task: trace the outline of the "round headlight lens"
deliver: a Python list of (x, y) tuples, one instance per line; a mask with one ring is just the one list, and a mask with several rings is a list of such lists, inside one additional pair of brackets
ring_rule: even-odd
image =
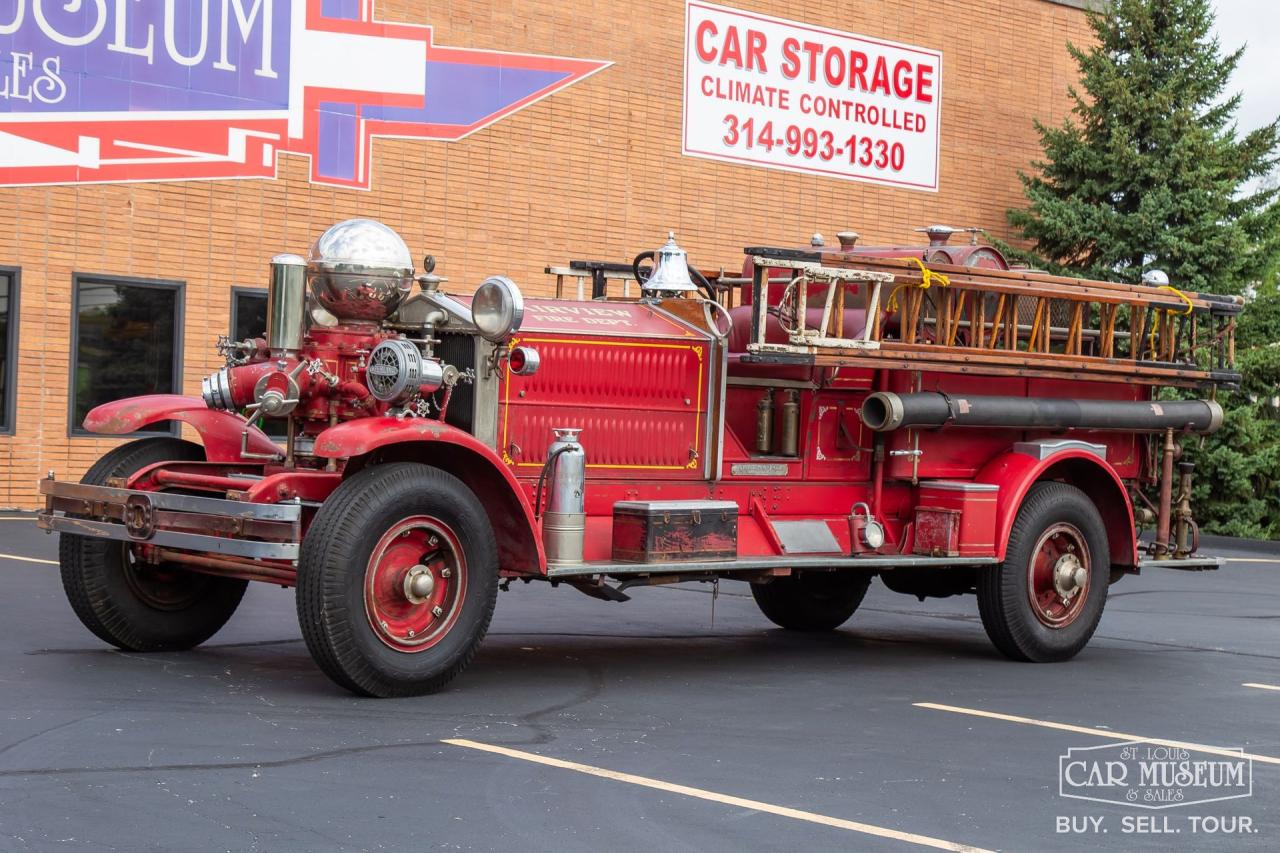
[(502, 342), (519, 330), (523, 319), (524, 308), (522, 295), (517, 285), (506, 276), (492, 276), (484, 281), (476, 291), (471, 306), (473, 320), (482, 337), (491, 342)]
[(884, 528), (878, 521), (868, 519), (863, 532), (866, 544), (873, 550), (878, 549), (883, 546), (885, 541)]

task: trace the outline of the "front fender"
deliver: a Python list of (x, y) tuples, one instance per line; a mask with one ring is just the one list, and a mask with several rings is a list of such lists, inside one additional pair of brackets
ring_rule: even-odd
[(241, 436), (248, 429), (248, 451), (257, 454), (280, 454), (280, 449), (266, 434), (236, 413), (209, 409), (201, 398), (179, 395), (161, 394), (128, 398), (100, 405), (89, 412), (83, 423), (84, 429), (98, 434), (121, 435), (132, 433), (150, 424), (167, 420), (177, 420), (190, 424), (201, 436), (208, 462), (240, 462)]
[(1088, 450), (1073, 448), (1059, 451), (1042, 459), (1026, 453), (1010, 451), (996, 457), (980, 470), (974, 480), (999, 486), (996, 516), (996, 557), (1004, 560), (1009, 535), (1018, 511), (1028, 491), (1034, 483), (1043, 480), (1061, 480), (1079, 488), (1088, 495), (1100, 512), (1108, 535), (1111, 562), (1113, 566), (1133, 567), (1137, 565), (1137, 544), (1132, 507), (1127, 488), (1111, 466)]
[(415, 461), (433, 466), (456, 476), (472, 490), (485, 508), (498, 541), (502, 569), (528, 573), (546, 574), (546, 561), (537, 522), (523, 488), (493, 449), (466, 432), (438, 421), (415, 418), (372, 417), (352, 420), (327, 428), (316, 437), (315, 448), (317, 456), (336, 459), (374, 455), (382, 461)]

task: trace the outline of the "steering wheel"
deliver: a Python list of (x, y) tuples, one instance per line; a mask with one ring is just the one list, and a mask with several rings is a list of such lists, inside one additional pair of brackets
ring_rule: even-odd
[[(632, 266), (633, 276), (636, 281), (642, 288), (651, 276), (653, 271), (652, 264), (656, 257), (656, 251), (648, 250), (638, 254), (633, 260)], [(715, 289), (708, 279), (699, 272), (695, 267), (689, 266), (690, 276), (706, 298), (714, 302), (718, 302)], [(650, 265), (646, 267), (641, 266), (642, 261), (649, 261)]]

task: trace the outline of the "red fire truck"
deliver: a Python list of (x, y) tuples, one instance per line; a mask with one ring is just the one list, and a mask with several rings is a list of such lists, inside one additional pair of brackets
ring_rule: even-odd
[[(164, 421), (188, 424), (203, 442), (152, 436), (107, 452), (78, 483), (44, 479), (41, 527), (59, 531), (61, 573), (67, 596), (82, 622), (104, 641), (132, 651), (186, 650), (210, 638), (234, 612), (250, 580), (295, 587), (300, 628), (314, 660), (335, 682), (361, 695), (398, 696), (437, 691), (469, 663), (486, 631), (498, 591), (515, 579), (569, 586), (606, 601), (624, 601), (634, 586), (728, 578), (747, 581), (764, 615), (787, 630), (827, 631), (850, 619), (876, 575), (891, 590), (921, 597), (976, 593), (983, 624), (997, 649), (1015, 661), (1061, 661), (1078, 653), (1097, 627), (1111, 582), (1145, 567), (1215, 568), (1218, 561), (1199, 556), (1190, 500), (1191, 464), (1180, 459), (1182, 440), (1216, 430), (1223, 416), (1213, 393), (1238, 381), (1231, 362), (1238, 299), (1180, 291), (1163, 281), (1141, 286), (1066, 279), (1010, 268), (991, 247), (946, 245), (946, 229), (932, 229), (930, 247), (857, 248), (855, 235), (842, 233), (840, 247), (748, 248), (741, 275), (698, 271), (673, 240), (634, 261), (635, 298), (525, 299), (511, 279), (492, 276), (469, 296), (449, 296), (429, 256), (418, 275), (403, 239), (376, 221), (351, 219), (327, 230), (304, 257), (280, 254), (271, 261), (264, 337), (218, 343), (227, 365), (204, 381), (202, 398), (154, 394), (93, 409), (83, 426), (96, 433), (122, 436)], [(258, 427), (269, 418), (288, 430), (280, 446)], [(1137, 530), (1153, 526), (1154, 539), (1140, 549)]]

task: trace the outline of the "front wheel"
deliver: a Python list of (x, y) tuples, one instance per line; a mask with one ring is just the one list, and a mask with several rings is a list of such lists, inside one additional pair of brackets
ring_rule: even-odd
[(1100, 621), (1107, 596), (1110, 571), (1108, 539), (1102, 518), (1091, 500), (1078, 488), (1058, 481), (1033, 484), (1020, 507), (1010, 534), (1004, 562), (997, 567), (978, 569), (978, 607), (986, 633), (998, 650), (1011, 659), (1034, 662), (1052, 662), (1070, 659), (1086, 645)]
[[(245, 580), (215, 577), (189, 571), (179, 564), (152, 563), (137, 559), (133, 544), (62, 532), (59, 539), (59, 559), (64, 592), (81, 622), (101, 639), (125, 651), (144, 652), (187, 650), (212, 637), (234, 613), (248, 585)], [(127, 478), (150, 465), (167, 461), (201, 461), (206, 457), (201, 446), (175, 438), (155, 437), (128, 442), (106, 453), (81, 479), (84, 484), (105, 485), (113, 478)]]
[(460, 480), (442, 471), (415, 463), (392, 463), (365, 469), (341, 485), (321, 506), (304, 539), (298, 573), (297, 610), (303, 636), (315, 662), (333, 681), (357, 694), (380, 697), (420, 695), (440, 690), (469, 664), (487, 630), (497, 598), (498, 562), (494, 533), (480, 502)]

